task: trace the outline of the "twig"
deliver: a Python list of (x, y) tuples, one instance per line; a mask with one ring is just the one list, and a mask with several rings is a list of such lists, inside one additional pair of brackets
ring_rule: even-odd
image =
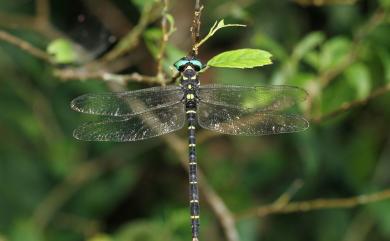
[(312, 121), (316, 123), (324, 121), (336, 116), (353, 108), (362, 105), (366, 104), (369, 101), (375, 98), (390, 92), (390, 84), (388, 84), (372, 92), (370, 95), (363, 99), (356, 100), (342, 104), (340, 107), (330, 112), (317, 117), (312, 118)]
[(10, 15), (6, 13), (0, 13), (0, 26), (7, 28), (18, 28), (18, 29), (22, 28), (31, 29), (40, 33), (51, 39), (56, 38), (62, 37), (64, 35), (60, 31), (56, 30), (50, 23), (50, 8), (48, 0), (37, 0), (35, 8), (36, 10), (36, 16), (19, 15), (15, 14)]
[(163, 4), (164, 4), (161, 22), (161, 26), (162, 34), (160, 47), (159, 52), (157, 58), (157, 76), (163, 76), (163, 59), (166, 47), (169, 37), (168, 26), (167, 22), (168, 22), (167, 18), (168, 4), (168, 0), (163, 0)]
[(192, 49), (190, 55), (194, 56), (195, 58), (198, 54), (198, 49), (197, 45), (200, 39), (201, 14), (203, 9), (203, 7), (200, 3), (200, 0), (196, 0), (195, 5), (193, 20), (192, 25), (190, 30), (192, 39)]
[(45, 24), (50, 22), (50, 5), (48, 0), (36, 0), (36, 17), (37, 21), (44, 25)]
[(312, 6), (310, 5), (319, 6), (329, 5), (344, 4), (342, 5), (346, 4), (350, 5), (356, 3), (357, 0), (295, 0), (293, 1), (303, 6)]
[(130, 82), (140, 82), (145, 83), (150, 85), (154, 85), (168, 82), (165, 78), (162, 79), (155, 76), (150, 76), (142, 75), (136, 72), (129, 74), (115, 74), (107, 72), (103, 70), (92, 70), (88, 68), (67, 68), (65, 69), (58, 69), (54, 70), (53, 75), (65, 81), (70, 80), (79, 80), (96, 79), (105, 81), (110, 82), (114, 82), (123, 86)]
[(346, 241), (360, 241), (369, 240), (368, 236), (371, 231), (376, 225), (376, 220), (375, 220), (367, 209), (363, 209), (357, 214), (355, 216), (346, 229), (344, 238), (339, 240)]
[(0, 40), (2, 40), (11, 44), (27, 52), (33, 56), (44, 61), (49, 63), (53, 63), (49, 54), (35, 47), (28, 42), (8, 33), (2, 30), (0, 30)]
[(354, 197), (347, 198), (331, 199), (318, 199), (306, 201), (295, 202), (291, 202), (283, 206), (275, 206), (274, 203), (249, 210), (235, 216), (238, 219), (248, 218), (253, 216), (264, 217), (273, 214), (283, 214), (297, 212), (306, 212), (323, 209), (346, 208), (350, 208), (366, 204), (385, 200), (390, 199), (390, 189), (385, 189), (385, 190), (371, 194), (367, 194)]
[(286, 192), (281, 195), (280, 196), (274, 203), (275, 208), (276, 207), (280, 207), (284, 206), (289, 203), (291, 199), (295, 194), (303, 185), (303, 181), (299, 179), (296, 179), (291, 185), (286, 191)]
[(0, 233), (0, 241), (7, 241), (8, 239)]

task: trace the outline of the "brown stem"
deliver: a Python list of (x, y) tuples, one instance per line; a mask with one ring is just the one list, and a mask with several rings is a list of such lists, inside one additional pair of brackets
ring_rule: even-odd
[(190, 55), (197, 57), (198, 55), (198, 49), (197, 45), (200, 39), (200, 33), (201, 19), (201, 15), (203, 8), (204, 7), (200, 4), (200, 0), (196, 0), (195, 5), (193, 19), (192, 25), (190, 30), (191, 34), (192, 42), (192, 49)]
[(157, 58), (157, 76), (163, 76), (163, 60), (165, 51), (169, 37), (167, 19), (168, 4), (168, 0), (163, 0), (163, 4), (164, 4), (161, 22), (161, 26), (162, 34), (161, 40), (160, 47)]
[(390, 83), (379, 88), (371, 93), (370, 95), (363, 99), (356, 100), (349, 102), (343, 104), (336, 109), (330, 112), (317, 117), (312, 118), (312, 122), (318, 123), (327, 120), (347, 111), (355, 107), (360, 106), (365, 104), (371, 100), (378, 97), (390, 92)]
[(247, 218), (255, 216), (260, 217), (264, 217), (273, 214), (283, 214), (297, 212), (306, 212), (323, 209), (346, 208), (351, 208), (356, 206), (385, 200), (390, 199), (390, 189), (386, 189), (377, 193), (367, 194), (348, 198), (324, 199), (318, 199), (306, 201), (294, 202), (290, 202), (283, 206), (272, 204), (254, 208), (237, 215), (236, 218), (239, 219)]
[(45, 52), (35, 47), (28, 42), (8, 33), (2, 30), (0, 30), (0, 40), (2, 40), (11, 44), (27, 52), (33, 56), (37, 58), (46, 61), (44, 62), (52, 63), (51, 57)]

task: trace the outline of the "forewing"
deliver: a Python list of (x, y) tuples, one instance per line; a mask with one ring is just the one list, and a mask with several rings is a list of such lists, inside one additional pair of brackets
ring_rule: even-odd
[(307, 97), (307, 92), (301, 88), (290, 86), (281, 85), (259, 86), (248, 87), (246, 86), (222, 85), (204, 85), (200, 87), (199, 94), (200, 99), (204, 102), (219, 105), (230, 106), (245, 109), (255, 109), (261, 111), (279, 111), (285, 109), (305, 100)]
[(155, 87), (133, 91), (119, 92), (91, 93), (80, 96), (74, 99), (71, 103), (71, 108), (79, 112), (90, 114), (108, 116), (125, 116), (137, 114), (171, 105), (179, 101), (183, 95), (179, 86), (167, 86), (165, 87)]
[(173, 105), (138, 114), (125, 117), (111, 117), (103, 121), (84, 124), (74, 131), (73, 136), (78, 139), (89, 141), (112, 141), (121, 142), (142, 140), (145, 139), (158, 136), (172, 132), (182, 128), (185, 122), (185, 117), (184, 106), (181, 102)]
[(224, 106), (201, 102), (198, 108), (198, 122), (201, 127), (218, 132), (231, 135), (256, 136), (285, 133), (296, 132), (304, 130), (308, 128), (309, 124), (302, 116), (290, 115), (268, 112), (251, 112), (246, 109), (242, 109), (229, 106)]

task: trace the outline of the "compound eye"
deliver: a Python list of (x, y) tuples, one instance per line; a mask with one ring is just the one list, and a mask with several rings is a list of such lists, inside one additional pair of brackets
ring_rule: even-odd
[(183, 58), (179, 60), (174, 64), (174, 66), (177, 70), (181, 72), (184, 71), (185, 66), (190, 62), (184, 58)]
[(203, 67), (202, 63), (198, 60), (191, 60), (190, 62), (194, 67), (195, 71), (200, 71)]

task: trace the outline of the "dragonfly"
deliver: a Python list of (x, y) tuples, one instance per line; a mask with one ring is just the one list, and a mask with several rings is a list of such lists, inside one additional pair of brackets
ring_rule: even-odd
[(189, 185), (189, 200), (192, 237), (192, 241), (199, 241), (199, 216), (200, 212), (198, 182), (195, 133), (198, 126), (213, 131), (225, 134), (247, 136), (257, 136), (304, 131), (310, 125), (305, 118), (299, 115), (285, 112), (291, 107), (295, 106), (307, 98), (307, 92), (299, 87), (281, 85), (259, 86), (246, 86), (211, 84), (201, 85), (199, 79), (200, 72), (204, 67), (199, 59), (191, 56), (186, 56), (177, 61), (174, 66), (180, 74), (180, 84), (149, 88), (133, 91), (117, 92), (89, 93), (75, 98), (71, 103), (71, 109), (83, 113), (101, 116), (101, 120), (83, 124), (73, 131), (73, 136), (79, 140), (92, 141), (111, 141), (118, 142), (137, 141), (159, 136), (173, 132), (183, 128), (186, 122), (188, 127)]

